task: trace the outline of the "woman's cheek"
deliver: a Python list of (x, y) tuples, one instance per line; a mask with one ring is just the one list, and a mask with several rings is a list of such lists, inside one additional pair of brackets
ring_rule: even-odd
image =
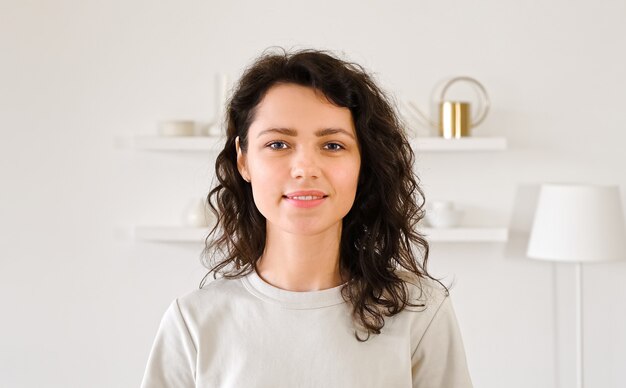
[(339, 169), (335, 169), (336, 174), (338, 179), (339, 179), (347, 185), (354, 185), (358, 180), (359, 173), (360, 169), (360, 165), (359, 161), (355, 161), (347, 164), (344, 168)]

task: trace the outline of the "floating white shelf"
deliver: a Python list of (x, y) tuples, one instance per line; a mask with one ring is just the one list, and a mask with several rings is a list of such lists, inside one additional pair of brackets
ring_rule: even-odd
[[(132, 138), (132, 146), (138, 149), (146, 150), (169, 151), (200, 151), (219, 152), (223, 146), (225, 139), (221, 137), (195, 136), (180, 137), (137, 135)], [(507, 142), (505, 137), (467, 137), (459, 139), (445, 139), (441, 137), (423, 137), (410, 140), (411, 145), (415, 151), (434, 152), (459, 151), (492, 151), (503, 150), (507, 148)]]
[(198, 136), (156, 136), (138, 135), (133, 137), (132, 144), (135, 148), (145, 150), (170, 151), (211, 151), (218, 152), (223, 146), (225, 138), (220, 137)]
[(202, 242), (208, 233), (208, 228), (173, 226), (136, 226), (134, 229), (134, 238), (137, 240), (141, 240), (167, 242)]
[(413, 148), (417, 151), (431, 151), (435, 152), (456, 151), (492, 151), (505, 150), (507, 147), (507, 139), (503, 137), (466, 137), (458, 139), (447, 139), (440, 137), (421, 137), (410, 141)]
[(504, 227), (458, 227), (456, 228), (422, 228), (421, 230), (428, 241), (437, 242), (506, 242), (508, 239), (508, 228)]
[[(428, 241), (437, 242), (506, 242), (508, 238), (508, 229), (505, 227), (461, 227), (457, 228), (420, 228), (421, 232), (425, 235)], [(208, 228), (183, 227), (173, 226), (136, 226), (134, 229), (134, 239), (139, 240), (162, 242), (203, 242), (208, 233)]]

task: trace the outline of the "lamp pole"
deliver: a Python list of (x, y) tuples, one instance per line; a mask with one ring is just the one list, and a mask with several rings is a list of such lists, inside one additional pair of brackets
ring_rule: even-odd
[(575, 265), (576, 289), (576, 338), (577, 336), (576, 345), (576, 357), (577, 379), (576, 388), (583, 388), (584, 383), (583, 376), (583, 310), (583, 296), (582, 289), (583, 285), (582, 280), (582, 262), (576, 262)]

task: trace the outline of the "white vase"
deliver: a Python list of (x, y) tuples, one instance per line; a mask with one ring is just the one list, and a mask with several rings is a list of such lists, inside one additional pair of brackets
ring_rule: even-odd
[(199, 199), (197, 198), (190, 201), (186, 207), (183, 214), (183, 225), (191, 227), (209, 227), (212, 223), (213, 217), (206, 203), (205, 199)]
[(222, 127), (225, 119), (226, 105), (228, 96), (229, 84), (229, 78), (227, 74), (220, 73), (216, 75), (215, 95), (216, 103), (215, 116), (213, 121), (209, 126), (207, 130), (207, 135), (217, 137), (225, 135), (225, 128)]
[(454, 227), (459, 225), (463, 215), (463, 211), (455, 209), (455, 204), (451, 201), (440, 200), (438, 201), (432, 201), (430, 205), (426, 208), (425, 220), (432, 228), (447, 228)]

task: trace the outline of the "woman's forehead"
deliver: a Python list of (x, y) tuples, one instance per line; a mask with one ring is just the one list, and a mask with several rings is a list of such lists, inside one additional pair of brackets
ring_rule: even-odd
[(251, 125), (250, 130), (252, 136), (258, 136), (269, 133), (277, 129), (282, 130), (282, 134), (296, 136), (304, 134), (309, 135), (317, 135), (324, 131), (323, 135), (339, 133), (355, 136), (355, 129), (351, 111), (347, 108), (334, 105), (320, 92), (310, 87), (293, 84), (278, 84), (270, 88), (255, 109), (254, 119)]

